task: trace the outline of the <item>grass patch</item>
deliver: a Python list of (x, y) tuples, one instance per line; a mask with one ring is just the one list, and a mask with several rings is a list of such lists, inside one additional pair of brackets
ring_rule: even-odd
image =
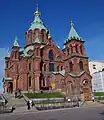
[(104, 96), (104, 92), (97, 92), (96, 91), (95, 96)]
[(25, 95), (29, 98), (63, 98), (64, 96), (65, 95), (59, 92), (54, 92), (50, 93), (46, 92), (42, 93), (37, 93), (33, 92), (35, 93), (25, 93)]

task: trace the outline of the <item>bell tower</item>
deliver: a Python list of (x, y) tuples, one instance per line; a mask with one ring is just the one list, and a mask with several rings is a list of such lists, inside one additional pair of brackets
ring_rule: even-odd
[(84, 93), (84, 89), (83, 88), (85, 87), (83, 83), (83, 81), (85, 81), (86, 80), (88, 84), (87, 83), (88, 92), (87, 97), (85, 97), (86, 100), (90, 100), (90, 96), (89, 98), (91, 91), (91, 78), (89, 70), (88, 61), (88, 56), (87, 58), (84, 46), (84, 40), (79, 36), (74, 27), (74, 25), (72, 21), (71, 20), (71, 25), (70, 23), (71, 28), (69, 33), (68, 38), (64, 43), (65, 47), (63, 51), (64, 51), (65, 57), (65, 66), (66, 78), (65, 76), (67, 84), (68, 85), (70, 85), (66, 88), (68, 88), (67, 94), (70, 96), (71, 95), (75, 96), (76, 94), (79, 98), (80, 97), (82, 92)]
[[(68, 36), (68, 38), (64, 43), (65, 47), (64, 52), (66, 56), (65, 61), (69, 62), (69, 66), (72, 66), (70, 67), (69, 67), (68, 71), (72, 71), (72, 69), (73, 69), (73, 73), (78, 73), (82, 70), (80, 69), (84, 70), (89, 73), (88, 65), (88, 56), (87, 58), (84, 46), (84, 42), (85, 42), (78, 34), (74, 28), (74, 25), (71, 20), (71, 26), (70, 24), (71, 28)], [(81, 60), (81, 64), (80, 68), (78, 64), (77, 66), (77, 62), (80, 62)], [(83, 65), (87, 64), (86, 66)], [(72, 67), (73, 65), (73, 68)], [(81, 67), (82, 66), (84, 67)]]

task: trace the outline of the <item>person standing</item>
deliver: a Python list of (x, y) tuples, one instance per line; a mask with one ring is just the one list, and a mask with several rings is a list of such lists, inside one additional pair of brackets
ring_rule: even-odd
[(30, 101), (27, 101), (27, 109), (30, 110), (31, 106), (30, 105)]

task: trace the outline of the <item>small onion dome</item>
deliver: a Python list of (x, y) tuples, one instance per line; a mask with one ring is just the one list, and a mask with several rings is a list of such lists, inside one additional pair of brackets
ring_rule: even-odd
[(51, 38), (51, 34), (49, 32), (48, 37), (49, 40)]

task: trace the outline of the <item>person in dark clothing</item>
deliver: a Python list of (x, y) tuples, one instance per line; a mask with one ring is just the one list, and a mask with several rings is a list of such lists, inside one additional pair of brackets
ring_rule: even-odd
[(43, 93), (42, 89), (41, 92), (42, 93)]
[(31, 104), (32, 108), (34, 106), (34, 102), (32, 100), (32, 106)]
[(7, 101), (9, 100), (5, 99), (5, 105), (9, 102)]
[(17, 91), (15, 91), (15, 98), (17, 98)]
[(31, 107), (30, 106), (30, 101), (27, 101), (27, 108), (29, 111)]
[(94, 103), (95, 101), (95, 97), (93, 95), (92, 100)]
[(17, 108), (14, 107), (12, 107), (11, 112), (12, 112)]

